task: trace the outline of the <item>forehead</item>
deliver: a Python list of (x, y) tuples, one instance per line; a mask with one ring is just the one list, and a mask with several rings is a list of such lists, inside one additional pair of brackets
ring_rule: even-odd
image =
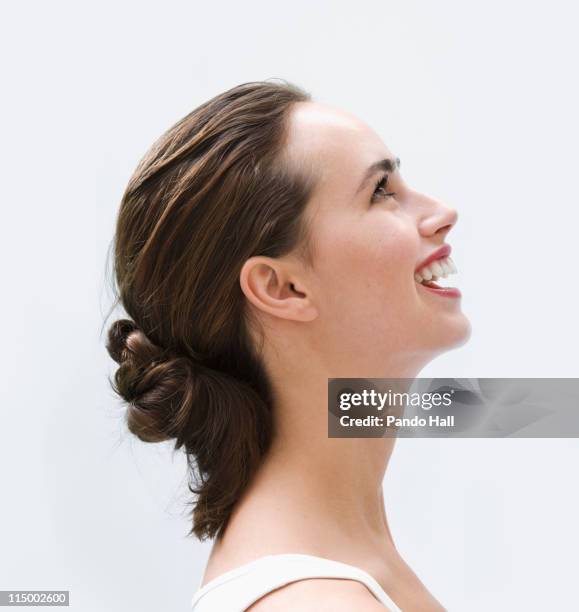
[(342, 188), (349, 188), (353, 193), (368, 167), (379, 159), (393, 156), (378, 135), (365, 123), (350, 113), (331, 106), (316, 102), (309, 101), (294, 104), (289, 119), (286, 152), (292, 162), (302, 169), (313, 172), (319, 189), (324, 189), (330, 181), (335, 188), (339, 182)]

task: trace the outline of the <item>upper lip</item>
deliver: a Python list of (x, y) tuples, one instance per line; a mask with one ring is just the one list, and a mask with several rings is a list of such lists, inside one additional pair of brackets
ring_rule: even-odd
[(422, 268), (434, 261), (445, 257), (449, 256), (451, 252), (451, 245), (445, 244), (436, 250), (424, 260), (416, 267), (415, 272), (417, 272)]

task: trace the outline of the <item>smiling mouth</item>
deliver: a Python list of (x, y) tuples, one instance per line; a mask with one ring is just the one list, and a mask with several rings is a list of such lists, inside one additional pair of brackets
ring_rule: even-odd
[(446, 287), (438, 285), (435, 281), (445, 278), (451, 275), (457, 273), (457, 269), (452, 259), (447, 256), (436, 260), (422, 267), (414, 275), (415, 281), (419, 284), (439, 294), (451, 297), (460, 297), (460, 291), (454, 287)]
[(445, 278), (450, 275), (457, 273), (457, 269), (454, 263), (450, 257), (444, 257), (424, 266), (420, 269), (414, 275), (416, 282), (424, 284), (441, 278)]

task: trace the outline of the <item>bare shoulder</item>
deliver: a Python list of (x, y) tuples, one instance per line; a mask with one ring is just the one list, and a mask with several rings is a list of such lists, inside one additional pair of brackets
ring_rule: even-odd
[(313, 579), (307, 578), (288, 584), (265, 595), (247, 609), (247, 612), (286, 612), (290, 610), (298, 612), (350, 612), (354, 610), (361, 612), (388, 612), (388, 608), (377, 600), (365, 585), (355, 580), (327, 578), (319, 579)]

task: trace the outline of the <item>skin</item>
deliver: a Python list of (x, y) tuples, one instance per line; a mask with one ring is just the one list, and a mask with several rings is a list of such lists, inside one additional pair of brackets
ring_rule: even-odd
[[(286, 162), (316, 174), (317, 186), (305, 212), (314, 248), (313, 266), (306, 265), (294, 252), (282, 258), (252, 257), (243, 264), (239, 283), (267, 337), (261, 353), (277, 399), (274, 408), (275, 434), (272, 448), (235, 510), (223, 538), (214, 543), (203, 582), (266, 554), (301, 552), (349, 563), (369, 572), (402, 610), (444, 610), (398, 553), (391, 536), (381, 487), (395, 439), (331, 439), (327, 437), (327, 379), (331, 377), (412, 378), (435, 356), (467, 341), (471, 326), (462, 312), (459, 299), (436, 295), (414, 282), (414, 268), (443, 243), (457, 220), (457, 211), (434, 198), (415, 191), (405, 183), (399, 170), (390, 173), (385, 192), (396, 192), (396, 196), (372, 198), (376, 182), (385, 172), (379, 170), (360, 193), (355, 193), (368, 167), (379, 159), (396, 157), (368, 125), (348, 113), (314, 101), (295, 104), (290, 117)], [(384, 609), (364, 586), (349, 580), (312, 579), (296, 582), (271, 593), (252, 606), (252, 612), (287, 608), (288, 603), (325, 604), (332, 593), (341, 593), (332, 610), (342, 605), (361, 610)]]

